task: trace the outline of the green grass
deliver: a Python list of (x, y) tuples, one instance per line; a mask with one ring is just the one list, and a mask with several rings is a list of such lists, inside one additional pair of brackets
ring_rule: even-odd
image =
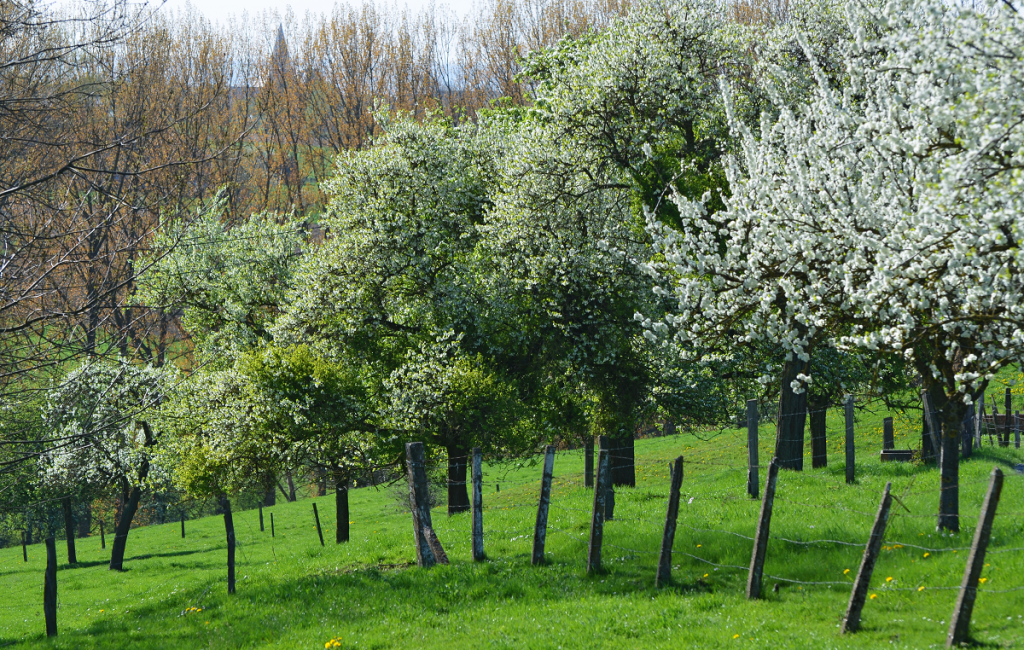
[[(840, 453), (842, 424), (837, 413), (829, 422), (829, 468), (781, 475), (765, 574), (797, 580), (838, 584), (791, 584), (766, 576), (764, 600), (749, 603), (744, 597), (746, 570), (705, 564), (692, 555), (723, 565), (747, 566), (752, 543), (738, 535), (752, 536), (760, 503), (745, 497), (745, 431), (722, 431), (706, 442), (688, 435), (637, 441), (638, 487), (617, 490), (616, 520), (606, 524), (605, 574), (587, 578), (584, 568), (592, 493), (582, 486), (582, 456), (578, 451), (557, 454), (546, 567), (529, 564), (540, 466), (486, 468), (484, 521), (488, 562), (470, 561), (470, 515), (449, 517), (439, 507), (432, 520), (453, 564), (424, 571), (415, 567), (410, 515), (401, 511), (391, 490), (362, 489), (351, 492), (352, 542), (333, 545), (333, 495), (317, 500), (328, 546), (319, 547), (309, 499), (267, 508), (267, 532), (260, 534), (256, 510), (234, 513), (239, 545), (237, 595), (226, 595), (224, 527), (219, 516), (188, 522), (188, 538), (181, 540), (178, 523), (134, 529), (129, 539), (125, 573), (109, 573), (97, 536), (78, 540), (79, 565), (58, 570), (60, 636), (51, 641), (43, 638), (42, 589), (45, 554), (41, 544), (29, 547), (29, 563), (22, 563), (20, 548), (0, 549), (0, 645), (66, 648), (321, 648), (334, 637), (346, 648), (751, 648), (942, 647), (957, 591), (963, 572), (966, 550), (918, 550), (968, 547), (992, 466), (1002, 466), (1007, 476), (981, 592), (972, 621), (975, 638), (993, 647), (1024, 647), (1024, 591), (994, 592), (1024, 586), (1024, 550), (1006, 550), (1024, 547), (1024, 478), (1009, 467), (1024, 460), (1019, 450), (986, 447), (962, 465), (962, 533), (948, 537), (935, 532), (938, 476), (934, 468), (878, 462), (881, 413), (858, 422), (857, 484), (845, 485)], [(785, 542), (827, 539), (864, 543), (886, 480), (911, 512), (898, 508), (886, 537), (890, 541), (877, 566), (861, 633), (844, 637), (837, 632), (863, 547)], [(668, 461), (681, 453), (686, 459), (679, 529), (675, 539), (674, 587), (658, 590), (652, 585), (668, 495)], [(761, 427), (761, 460), (770, 457), (773, 429)], [(275, 515), (277, 537), (269, 536), (269, 512)], [(910, 437), (912, 417), (897, 432)]]

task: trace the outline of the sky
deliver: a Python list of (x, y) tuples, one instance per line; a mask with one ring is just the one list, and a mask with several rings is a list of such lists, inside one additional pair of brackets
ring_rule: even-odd
[[(223, 23), (231, 15), (239, 16), (244, 10), (252, 14), (260, 13), (268, 9), (275, 9), (283, 13), (288, 5), (297, 16), (303, 16), (307, 11), (315, 13), (329, 13), (334, 4), (334, 0), (181, 0), (167, 0), (162, 9), (180, 10), (190, 3), (193, 9), (203, 14), (210, 20)], [(378, 4), (391, 4), (406, 5), (413, 15), (431, 4), (433, 0), (377, 0)], [(433, 3), (439, 6), (443, 4), (454, 10), (461, 17), (466, 15), (473, 6), (473, 0), (445, 0)], [(349, 0), (349, 4), (360, 4), (362, 0)], [(151, 0), (152, 5), (160, 0)]]

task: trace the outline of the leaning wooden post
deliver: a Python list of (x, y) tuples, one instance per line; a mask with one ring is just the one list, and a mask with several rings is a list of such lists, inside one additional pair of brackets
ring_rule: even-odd
[(758, 406), (757, 400), (747, 400), (747, 429), (748, 463), (747, 491), (751, 498), (757, 498), (759, 492), (758, 425), (759, 421)]
[(852, 395), (846, 395), (845, 400), (845, 468), (846, 482), (851, 485), (855, 479), (855, 461), (854, 428), (854, 399)]
[(62, 501), (62, 505), (65, 527), (67, 551), (69, 564), (77, 564), (77, 559), (75, 541), (74, 520), (71, 501), (67, 496)]
[(262, 505), (260, 505), (258, 509), (259, 511), (259, 518), (260, 530), (261, 532), (265, 532), (264, 523), (264, 518)]
[(274, 515), (272, 511), (270, 514), (270, 524), (271, 528), (272, 538), (275, 537)]
[(611, 480), (610, 451), (602, 447), (599, 452), (599, 456), (592, 514), (587, 561), (587, 574), (594, 574), (601, 571), (601, 549), (603, 538), (603, 525), (605, 518), (606, 498)]
[(227, 589), (229, 594), (235, 594), (235, 551), (236, 541), (230, 501), (226, 497), (222, 497), (221, 503), (224, 514), (224, 520), (227, 542), (227, 564), (228, 572), (227, 581), (228, 585)]
[(883, 450), (887, 451), (895, 449), (894, 436), (894, 425), (892, 416), (883, 419)]
[(437, 561), (426, 533), (426, 528), (432, 528), (425, 462), (425, 454), (423, 444), (419, 442), (406, 443), (406, 456), (408, 471), (410, 506), (412, 512), (417, 558), (417, 562), (420, 567), (427, 568), (432, 567)]
[(1003, 473), (998, 467), (993, 469), (987, 493), (983, 502), (971, 549), (969, 553), (962, 582), (951, 620), (946, 644), (947, 648), (957, 646), (969, 639), (969, 628), (974, 604), (977, 597), (977, 590), (984, 564), (985, 555), (990, 538), (1003, 483)]
[(593, 437), (591, 436), (586, 439), (584, 448), (585, 480), (585, 487), (593, 487), (594, 483), (594, 446)]
[(47, 637), (57, 636), (57, 622), (56, 618), (57, 602), (57, 563), (55, 541), (53, 537), (48, 537), (45, 541), (47, 560), (44, 582), (44, 612), (46, 632)]
[(479, 446), (472, 449), (472, 467), (473, 497), (472, 506), (473, 510), (472, 531), (472, 554), (475, 561), (485, 560), (482, 509), (482, 454)]
[(322, 530), (318, 514), (317, 504), (315, 502), (312, 504), (315, 520), (316, 528), (320, 542), (322, 547), (324, 546), (324, 541), (322, 533)]
[(883, 491), (882, 500), (863, 555), (861, 564), (855, 579), (841, 632), (845, 634), (855, 632), (860, 628), (861, 614), (866, 600), (871, 578), (876, 561), (880, 552), (891, 508), (891, 482), (887, 482)]
[(550, 497), (555, 449), (553, 445), (547, 445), (546, 450), (541, 485), (541, 491), (536, 520), (532, 558), (532, 564), (536, 566), (544, 563), (544, 552)]
[(670, 493), (658, 567), (656, 577), (656, 586), (661, 587), (667, 585), (671, 582), (671, 573), (672, 551), (676, 528), (680, 497), (680, 491), (684, 468), (683, 457), (679, 456), (672, 467)]
[(746, 592), (747, 599), (756, 599), (760, 597), (764, 563), (765, 559), (770, 531), (770, 526), (779, 468), (779, 461), (774, 457), (769, 465), (757, 529), (755, 536)]

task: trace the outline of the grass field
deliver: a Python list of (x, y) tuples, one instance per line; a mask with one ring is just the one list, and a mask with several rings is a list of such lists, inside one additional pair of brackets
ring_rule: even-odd
[[(410, 514), (401, 511), (392, 489), (351, 491), (352, 542), (333, 545), (333, 495), (317, 500), (328, 546), (319, 547), (309, 499), (268, 508), (267, 532), (260, 533), (256, 510), (234, 513), (239, 546), (237, 594), (226, 595), (226, 545), (222, 517), (187, 522), (187, 539), (181, 539), (178, 523), (134, 529), (129, 537), (125, 573), (109, 573), (97, 536), (78, 540), (79, 565), (59, 567), (58, 638), (46, 640), (42, 612), (44, 546), (30, 545), (27, 565), (19, 548), (0, 549), (0, 645), (65, 648), (393, 648), (813, 648), (942, 647), (980, 505), (993, 465), (1008, 474), (972, 625), (976, 639), (990, 647), (1024, 647), (1024, 478), (1011, 468), (1024, 460), (1021, 451), (988, 446), (961, 465), (963, 532), (948, 537), (935, 532), (938, 474), (933, 468), (878, 462), (882, 413), (863, 414), (857, 426), (857, 484), (846, 486), (840, 453), (842, 424), (838, 411), (829, 419), (829, 468), (781, 474), (766, 567), (764, 600), (745, 601), (744, 586), (759, 503), (745, 496), (745, 430), (716, 431), (707, 441), (686, 435), (637, 441), (637, 488), (617, 490), (615, 520), (605, 526), (605, 574), (587, 578), (584, 569), (592, 492), (582, 486), (583, 458), (577, 450), (558, 453), (545, 567), (532, 567), (529, 562), (540, 475), (539, 465), (485, 467), (484, 516), (487, 562), (473, 563), (470, 554), (470, 514), (448, 517), (440, 507), (433, 512), (434, 526), (453, 563), (424, 571), (415, 567)], [(863, 632), (847, 637), (837, 631), (884, 483), (889, 480), (910, 512), (896, 506), (864, 613)], [(682, 453), (686, 460), (672, 587), (657, 591), (653, 585), (669, 485), (667, 462)], [(920, 432), (912, 418), (897, 424), (897, 446), (909, 445)], [(761, 462), (769, 459), (774, 429), (761, 427)], [(275, 513), (276, 538), (269, 531), (269, 512)], [(58, 541), (58, 558), (66, 557), (63, 542)], [(854, 544), (799, 542), (835, 540)]]

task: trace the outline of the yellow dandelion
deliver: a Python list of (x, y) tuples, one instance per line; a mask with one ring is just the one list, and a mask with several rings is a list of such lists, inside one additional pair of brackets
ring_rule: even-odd
[(891, 577), (887, 577), (886, 580), (887, 583), (893, 581), (893, 577), (889, 576)]
[(709, 576), (709, 575), (710, 574), (706, 573), (702, 576), (705, 578)]
[(877, 598), (877, 594), (871, 594), (870, 597), (872, 600)]
[(702, 546), (701, 544), (697, 544), (697, 548), (701, 548)]
[(919, 586), (918, 590), (916, 591), (920, 592), (925, 590), (925, 587), (923, 586)]
[(986, 578), (982, 577), (984, 578), (979, 578), (979, 580), (978, 580), (980, 584), (985, 584), (983, 583), (987, 582), (987, 578)]
[(733, 639), (735, 639), (739, 638), (740, 635), (739, 634), (735, 634), (733, 637)]
[(850, 570), (851, 569), (847, 568), (845, 570), (844, 568), (843, 574), (845, 575), (849, 574)]
[(930, 554), (929, 552), (925, 552), (923, 555), (924, 558), (926, 558), (930, 556)]

